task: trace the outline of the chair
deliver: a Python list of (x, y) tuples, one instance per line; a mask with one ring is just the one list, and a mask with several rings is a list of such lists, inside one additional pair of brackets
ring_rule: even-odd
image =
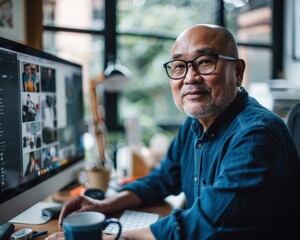
[(300, 102), (298, 103), (292, 107), (288, 113), (287, 118), (287, 125), (294, 139), (294, 140), (297, 150), (299, 156), (300, 158)]

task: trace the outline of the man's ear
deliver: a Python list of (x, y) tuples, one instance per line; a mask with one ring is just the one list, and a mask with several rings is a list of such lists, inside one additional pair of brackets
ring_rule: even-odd
[(236, 84), (237, 86), (241, 86), (243, 81), (243, 77), (245, 68), (246, 65), (244, 60), (242, 59), (238, 59), (235, 66), (236, 80)]

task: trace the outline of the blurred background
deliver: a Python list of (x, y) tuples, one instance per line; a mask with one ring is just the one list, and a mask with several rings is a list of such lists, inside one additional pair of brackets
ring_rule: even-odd
[[(117, 93), (104, 91), (103, 87), (99, 86), (98, 92), (102, 99), (106, 123), (108, 131), (108, 140), (113, 153), (119, 147), (126, 144), (126, 123), (132, 120), (137, 121), (137, 132), (142, 143), (146, 146), (154, 145), (158, 148), (162, 144), (167, 145), (169, 140), (175, 135), (178, 127), (185, 117), (174, 105), (168, 79), (161, 64), (169, 60), (169, 51), (177, 35), (186, 28), (192, 25), (200, 23), (216, 24), (227, 27), (234, 35), (238, 43), (241, 58), (245, 59), (247, 66), (243, 86), (264, 105), (285, 118), (288, 111), (295, 102), (299, 101), (300, 96), (299, 91), (299, 50), (296, 42), (300, 39), (297, 12), (300, 12), (300, 7), (296, 0), (172, 0), (66, 0), (20, 1), (9, 0), (14, 4), (24, 3), (26, 26), (26, 36), (25, 43), (32, 46), (82, 65), (84, 69), (85, 115), (88, 126), (92, 122), (88, 86), (89, 81), (104, 71), (110, 58), (116, 59), (132, 72), (132, 79), (128, 87)], [(89, 138), (91, 149), (93, 145), (92, 138)]]

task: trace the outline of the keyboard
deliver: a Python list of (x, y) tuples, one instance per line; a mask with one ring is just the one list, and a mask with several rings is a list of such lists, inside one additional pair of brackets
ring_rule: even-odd
[[(121, 216), (119, 220), (122, 226), (122, 232), (131, 231), (129, 230), (134, 230), (147, 227), (158, 220), (159, 219), (159, 215), (158, 214), (143, 212), (129, 210), (125, 210)], [(118, 225), (116, 224), (110, 224), (104, 229), (104, 233), (109, 234), (117, 234), (118, 230)]]

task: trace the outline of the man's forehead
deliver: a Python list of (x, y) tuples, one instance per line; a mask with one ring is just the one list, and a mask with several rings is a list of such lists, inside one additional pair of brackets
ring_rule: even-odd
[(179, 55), (189, 55), (216, 52), (221, 45), (221, 38), (222, 38), (218, 32), (215, 28), (211, 28), (204, 26), (199, 26), (189, 29), (181, 34), (179, 36), (174, 43), (171, 49), (171, 55), (175, 57)]
[(190, 57), (197, 56), (203, 54), (216, 53), (212, 48), (208, 47), (204, 47), (200, 48), (190, 49), (191, 50), (187, 51), (183, 49), (173, 49), (175, 50), (171, 52), (171, 58), (174, 59), (178, 59), (182, 57)]

